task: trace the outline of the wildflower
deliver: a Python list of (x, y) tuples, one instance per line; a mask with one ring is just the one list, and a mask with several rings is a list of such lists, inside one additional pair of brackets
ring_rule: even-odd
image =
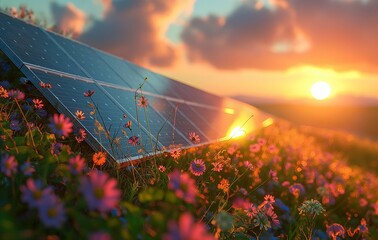
[(166, 167), (162, 165), (161, 164), (158, 168), (159, 171), (163, 173), (164, 172), (166, 171)]
[(26, 162), (21, 165), (21, 170), (24, 174), (26, 176), (31, 176), (35, 171), (35, 169), (29, 161)]
[(180, 147), (177, 145), (171, 145), (170, 148), (170, 154), (172, 158), (176, 160), (180, 157), (181, 153), (182, 152)]
[(268, 219), (272, 227), (278, 227), (280, 223), (280, 220), (279, 222), (277, 214), (273, 211), (273, 208), (265, 208), (264, 212)]
[(200, 142), (200, 138), (199, 135), (194, 132), (189, 132), (189, 140), (195, 144), (198, 144)]
[(214, 162), (213, 164), (212, 162), (213, 167), (212, 171), (219, 172), (221, 172), (223, 169), (223, 163), (218, 162)]
[(261, 145), (257, 144), (253, 144), (249, 146), (249, 148), (250, 152), (255, 153), (259, 152), (261, 148)]
[(329, 237), (333, 239), (331, 240), (336, 240), (338, 236), (342, 236), (344, 239), (345, 235), (345, 230), (343, 226), (337, 223), (335, 223), (330, 226), (328, 226), (326, 231)]
[(298, 198), (303, 195), (304, 195), (305, 191), (305, 189), (303, 185), (299, 183), (295, 183), (289, 187), (289, 192), (293, 194), (296, 197), (294, 198)]
[(49, 83), (40, 82), (39, 84), (42, 88), (46, 88), (51, 89), (52, 87), (53, 86)]
[(195, 199), (198, 191), (196, 187), (195, 182), (193, 179), (191, 179), (188, 173), (180, 173), (177, 169), (172, 172), (168, 174), (169, 181), (168, 186), (169, 189), (173, 190), (178, 198), (180, 198), (189, 203), (195, 203)]
[(42, 187), (42, 182), (39, 180), (35, 180), (31, 178), (30, 178), (26, 180), (26, 185), (20, 187), (21, 193), (22, 191), (21, 200), (24, 202), (28, 204), (30, 208), (35, 208), (37, 207), (41, 204), (43, 197), (52, 193), (52, 188), (48, 187), (44, 189)]
[(38, 208), (39, 216), (42, 222), (46, 227), (59, 228), (60, 228), (63, 223), (65, 220), (65, 210), (63, 205), (59, 199), (58, 197), (53, 194), (46, 194), (41, 201), (41, 203)]
[(51, 149), (52, 154), (58, 155), (60, 153), (61, 149), (63, 146), (63, 144), (61, 143), (53, 143), (52, 146), (52, 151)]
[(260, 210), (257, 214), (255, 220), (254, 218), (254, 223), (255, 227), (259, 227), (261, 231), (263, 229), (267, 230), (272, 227), (271, 223), (265, 213), (261, 211)]
[(365, 219), (363, 217), (360, 222), (360, 226), (359, 224), (358, 228), (361, 234), (362, 233), (367, 233), (368, 231), (367, 223)]
[(9, 91), (8, 94), (9, 97), (14, 99), (17, 100), (23, 100), (25, 98), (25, 94), (19, 90), (17, 89), (18, 90), (13, 90), (13, 89)]
[(99, 231), (101, 232), (96, 232), (91, 234), (90, 233), (89, 240), (110, 240), (112, 239), (110, 234), (109, 234), (105, 232)]
[(267, 194), (269, 195), (265, 195), (264, 198), (264, 202), (259, 206), (266, 208), (272, 208), (273, 210), (273, 204), (275, 203), (275, 199), (274, 196)]
[(85, 139), (87, 134), (85, 130), (84, 129), (80, 128), (78, 133), (75, 137), (76, 141), (79, 143), (83, 142)]
[(96, 154), (95, 152), (93, 156), (92, 160), (93, 158), (93, 163), (98, 166), (100, 166), (104, 165), (104, 164), (106, 160), (106, 156), (105, 152), (96, 152)]
[(42, 109), (44, 105), (42, 100), (38, 99), (33, 99), (34, 107), (37, 109)]
[(78, 109), (75, 113), (76, 117), (80, 120), (81, 120), (85, 119), (85, 115), (83, 111), (79, 110)]
[(254, 167), (252, 163), (248, 161), (244, 161), (243, 164), (245, 167), (252, 171), (254, 168)]
[(139, 137), (135, 136), (133, 136), (129, 138), (128, 143), (132, 145), (133, 146), (135, 146), (139, 144)]
[(190, 168), (189, 169), (193, 175), (198, 176), (200, 176), (205, 172), (206, 168), (206, 167), (202, 159), (196, 159), (190, 164)]
[(278, 182), (277, 172), (273, 170), (270, 169), (268, 174), (270, 179), (276, 182)]
[(85, 159), (80, 156), (81, 155), (77, 155), (74, 157), (70, 158), (69, 162), (69, 166), (70, 170), (73, 175), (77, 175), (81, 174), (84, 168), (85, 164)]
[(124, 125), (124, 128), (127, 128), (131, 130), (132, 128), (132, 123), (133, 122), (129, 121)]
[(109, 177), (108, 173), (103, 173), (96, 171), (92, 171), (89, 176), (82, 177), (80, 186), (80, 190), (84, 196), (88, 204), (89, 209), (93, 210), (96, 209), (101, 212), (106, 212), (110, 211), (117, 206), (120, 200), (121, 192), (117, 187), (117, 181), (114, 179)]
[(12, 121), (11, 119), (10, 125), (10, 129), (14, 131), (19, 131), (21, 130), (21, 126), (19, 121), (15, 119), (13, 119)]
[(228, 180), (226, 179), (222, 179), (218, 185), (217, 186), (218, 189), (223, 190), (226, 194), (229, 190), (230, 185)]
[(87, 97), (91, 97), (95, 92), (96, 91), (89, 90), (86, 92), (84, 92), (84, 96)]
[(140, 107), (146, 108), (148, 105), (148, 99), (144, 96), (140, 96), (138, 100), (137, 105)]
[(55, 134), (59, 137), (63, 137), (62, 136), (66, 137), (72, 132), (72, 128), (73, 124), (71, 122), (69, 118), (64, 118), (66, 117), (62, 114), (54, 114), (53, 118), (50, 119), (50, 124), (48, 125), (54, 134)]
[(247, 215), (248, 217), (253, 218), (258, 212), (257, 208), (256, 207), (253, 203), (252, 203), (248, 204), (248, 205), (246, 209), (244, 209), (244, 211)]
[(8, 98), (9, 97), (8, 92), (3, 86), (0, 86), (0, 97), (4, 98)]
[(320, 202), (316, 200), (312, 199), (310, 200), (308, 200), (304, 201), (298, 209), (300, 215), (311, 216), (317, 216), (325, 212), (325, 210)]
[(11, 177), (13, 172), (13, 174), (14, 174), (18, 173), (17, 172), (18, 163), (14, 156), (5, 155), (2, 157), (1, 166), (1, 172), (5, 174), (6, 176)]
[(208, 233), (206, 225), (201, 222), (195, 222), (193, 216), (189, 213), (183, 213), (180, 217), (178, 221), (179, 222), (170, 221), (168, 224), (168, 233), (167, 233), (163, 236), (163, 240), (175, 240), (179, 239), (186, 240), (198, 239), (207, 240), (215, 240), (214, 236)]

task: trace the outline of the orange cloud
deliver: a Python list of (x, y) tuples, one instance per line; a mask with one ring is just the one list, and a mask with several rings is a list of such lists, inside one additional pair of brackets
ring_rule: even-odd
[(69, 3), (64, 6), (62, 6), (55, 2), (51, 2), (51, 8), (52, 14), (54, 18), (55, 26), (56, 30), (66, 35), (70, 34), (75, 36), (81, 34), (83, 31), (87, 21), (87, 17), (85, 13), (81, 10), (71, 3)]
[[(192, 18), (183, 31), (182, 38), (190, 60), (200, 62), (206, 62), (217, 68), (224, 69), (254, 69), (281, 70), (300, 65), (311, 65), (341, 70), (356, 69), (362, 71), (378, 71), (376, 64), (378, 60), (378, 49), (375, 44), (378, 37), (378, 29), (375, 25), (378, 21), (378, 1), (348, 0), (317, 0), (295, 1), (271, 0), (262, 2), (270, 4), (270, 8), (264, 5), (258, 6), (247, 4), (242, 5), (228, 16), (213, 16)], [(219, 24), (221, 18), (223, 19), (223, 23)]]
[(170, 66), (175, 63), (179, 53), (178, 48), (167, 41), (165, 37), (165, 33), (169, 26), (180, 14), (184, 13), (193, 6), (195, 0), (177, 0), (167, 1), (163, 0), (145, 1), (137, 0), (115, 1), (103, 1), (103, 3), (112, 4), (109, 11), (101, 21), (97, 21), (93, 24), (92, 28), (79, 37), (79, 40), (87, 43), (95, 47), (140, 64), (144, 65), (148, 64), (158, 66)]

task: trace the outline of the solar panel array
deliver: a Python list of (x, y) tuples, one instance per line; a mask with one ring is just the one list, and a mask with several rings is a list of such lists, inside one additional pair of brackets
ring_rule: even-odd
[[(269, 116), (250, 106), (234, 100), (213, 95), (158, 74), (111, 55), (16, 19), (0, 12), (0, 48), (24, 74), (35, 85), (48, 101), (54, 105), (58, 111), (74, 119), (76, 110), (82, 110), (88, 118), (80, 121), (74, 120), (75, 127), (85, 129), (88, 134), (86, 141), (96, 151), (105, 151), (114, 159), (121, 162), (139, 158), (148, 154), (152, 154), (171, 144), (179, 144), (186, 148), (194, 145), (188, 138), (189, 132), (195, 132), (200, 136), (201, 144), (205, 144), (226, 139), (232, 134), (232, 129), (242, 126), (245, 131), (250, 132), (270, 120)], [(144, 109), (135, 105), (140, 91), (139, 87), (143, 82), (142, 93), (148, 99), (149, 105)], [(141, 143), (135, 146), (127, 141), (133, 136), (138, 136)], [(108, 136), (103, 132), (97, 130), (96, 121), (108, 130)], [(82, 94), (89, 90), (96, 91), (90, 99)], [(40, 88), (41, 82), (52, 84), (52, 89)], [(124, 127), (129, 120), (133, 123), (131, 130)], [(251, 115), (255, 116), (247, 122)], [(90, 104), (93, 100), (94, 106)]]

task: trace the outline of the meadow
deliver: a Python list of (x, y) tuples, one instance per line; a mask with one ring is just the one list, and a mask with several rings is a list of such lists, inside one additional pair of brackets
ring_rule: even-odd
[[(94, 152), (85, 142), (86, 133), (79, 129), (73, 129), (72, 119), (58, 113), (40, 94), (33, 85), (18, 72), (4, 56), (0, 54), (0, 187), (0, 225), (1, 239), (224, 239), (378, 239), (378, 184), (376, 162), (376, 143), (366, 143), (354, 136), (345, 142), (345, 136), (331, 131), (296, 127), (286, 121), (279, 121), (250, 135), (191, 149), (184, 149), (177, 145), (166, 146), (165, 151), (136, 164), (121, 168), (102, 152)], [(96, 126), (98, 133), (106, 136), (107, 127), (98, 122)], [(194, 132), (187, 136), (193, 142), (200, 143), (202, 139)], [(129, 139), (128, 143), (136, 147), (140, 144), (136, 139)], [(139, 109), (150, 106), (139, 103)], [(101, 115), (101, 108), (92, 115)], [(44, 87), (51, 87), (46, 82)], [(134, 127), (129, 125), (124, 130)]]

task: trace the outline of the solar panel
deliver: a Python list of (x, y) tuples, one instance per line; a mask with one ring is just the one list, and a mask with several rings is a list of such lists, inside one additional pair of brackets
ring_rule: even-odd
[[(148, 154), (153, 154), (172, 144), (179, 144), (186, 148), (196, 145), (188, 140), (189, 132), (195, 132), (200, 136), (201, 144), (209, 143), (226, 139), (233, 135), (235, 130), (241, 129), (248, 132), (260, 126), (271, 122), (271, 118), (267, 115), (250, 106), (234, 100), (213, 95), (153, 72), (129, 62), (56, 34), (26, 23), (0, 12), (0, 50), (5, 53), (53, 106), (60, 112), (70, 117), (77, 129), (82, 128), (86, 130), (88, 134), (86, 141), (95, 151), (106, 151), (112, 158), (120, 163), (142, 157)], [(149, 100), (149, 105), (145, 108), (137, 107), (137, 100), (142, 95)], [(83, 121), (76, 118), (75, 111), (83, 111), (86, 117)], [(96, 91), (92, 98), (85, 97), (83, 93), (89, 90)], [(53, 87), (49, 89), (40, 87), (39, 82), (50, 83)], [(140, 144), (130, 144), (129, 139), (137, 136)], [(126, 128), (125, 124), (130, 120), (132, 124), (132, 128)], [(253, 119), (247, 121), (253, 115)]]

